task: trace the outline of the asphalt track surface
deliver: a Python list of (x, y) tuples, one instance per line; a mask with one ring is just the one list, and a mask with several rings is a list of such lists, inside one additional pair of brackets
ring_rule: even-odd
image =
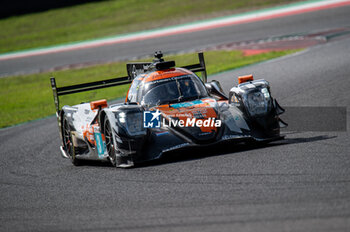
[(191, 33), (182, 34), (139, 41), (124, 43), (73, 51), (44, 55), (0, 61), (0, 76), (4, 76), (27, 73), (32, 73), (57, 68), (73, 66), (83, 64), (88, 64), (119, 60), (129, 60), (134, 58), (152, 54), (156, 51), (171, 52), (186, 51), (194, 49), (198, 50), (213, 45), (224, 43), (263, 39), (273, 36), (279, 36), (291, 34), (322, 30), (333, 28), (350, 26), (350, 6), (335, 8), (308, 13), (250, 23)]
[[(74, 167), (69, 160), (62, 159), (58, 148), (59, 142), (57, 126), (53, 117), (0, 131), (0, 183), (1, 187), (0, 202), (0, 231), (7, 231), (350, 231), (350, 140), (349, 136), (350, 106), (350, 38), (317, 46), (297, 54), (235, 70), (211, 77), (220, 80), (226, 92), (235, 83), (237, 75), (253, 73), (256, 78), (264, 78), (270, 82), (273, 96), (284, 106), (347, 106), (347, 132), (284, 132), (287, 138), (264, 147), (254, 147), (242, 145), (227, 145), (204, 150), (192, 150), (170, 155), (160, 161), (148, 163), (137, 168), (125, 170), (97, 163), (92, 163), (79, 167)], [(329, 18), (324, 27), (342, 26), (333, 23), (337, 19)]]

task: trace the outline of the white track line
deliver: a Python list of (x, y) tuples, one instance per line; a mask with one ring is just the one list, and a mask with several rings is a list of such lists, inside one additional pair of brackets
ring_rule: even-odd
[(255, 11), (237, 15), (197, 22), (165, 28), (140, 32), (117, 36), (106, 38), (62, 45), (49, 47), (16, 52), (7, 53), (0, 56), (0, 61), (3, 60), (27, 57), (38, 55), (42, 55), (67, 51), (84, 49), (120, 43), (123, 43), (148, 39), (178, 34), (211, 29), (221, 27), (257, 21), (280, 17), (314, 11), (343, 6), (350, 5), (350, 0), (315, 0), (313, 1), (309, 1), (286, 5), (284, 6)]

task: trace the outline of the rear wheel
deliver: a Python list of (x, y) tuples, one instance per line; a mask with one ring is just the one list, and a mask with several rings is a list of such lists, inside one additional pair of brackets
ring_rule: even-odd
[(106, 144), (107, 151), (108, 155), (108, 159), (109, 159), (113, 166), (116, 166), (116, 158), (114, 142), (113, 137), (112, 129), (109, 121), (106, 115), (104, 123), (104, 132)]
[(76, 159), (75, 149), (73, 143), (71, 131), (70, 126), (66, 118), (64, 118), (63, 123), (63, 140), (64, 148), (71, 160), (74, 165), (77, 166), (81, 164), (80, 160)]

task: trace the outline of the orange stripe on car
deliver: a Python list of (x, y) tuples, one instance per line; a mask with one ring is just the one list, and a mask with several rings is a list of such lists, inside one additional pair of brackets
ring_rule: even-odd
[(174, 77), (191, 74), (191, 72), (183, 69), (178, 68), (176, 69), (171, 69), (156, 71), (149, 74), (144, 80), (145, 82), (149, 82), (157, 80), (165, 79), (169, 78)]

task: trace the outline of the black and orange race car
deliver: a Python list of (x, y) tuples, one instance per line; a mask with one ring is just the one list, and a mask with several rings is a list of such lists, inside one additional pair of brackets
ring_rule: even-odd
[[(287, 126), (279, 117), (284, 111), (271, 95), (269, 83), (262, 79), (254, 81), (252, 75), (243, 76), (239, 77), (239, 84), (231, 89), (228, 97), (223, 91), (218, 81), (206, 82), (206, 71), (203, 53), (198, 53), (199, 63), (182, 67), (175, 68), (175, 61), (164, 61), (161, 52), (156, 52), (154, 62), (127, 64), (128, 76), (100, 81), (57, 88), (55, 78), (50, 78), (57, 112), (57, 117), (61, 139), (61, 152), (64, 157), (72, 160), (73, 164), (78, 165), (81, 160), (109, 160), (115, 167), (131, 167), (140, 162), (159, 158), (167, 152), (194, 146), (203, 146), (217, 144), (231, 144), (221, 142), (228, 141), (242, 142), (247, 141), (257, 141), (268, 142), (284, 138), (280, 134), (280, 126)], [(125, 84), (131, 84), (124, 103), (108, 105), (106, 100), (101, 100), (70, 106), (59, 107), (59, 96)], [(201, 72), (202, 79), (197, 76), (196, 72)]]

